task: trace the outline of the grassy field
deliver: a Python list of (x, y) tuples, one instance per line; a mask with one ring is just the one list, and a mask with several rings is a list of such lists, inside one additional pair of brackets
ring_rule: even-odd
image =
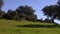
[(8, 20), (0, 19), (0, 34), (60, 34), (60, 26), (56, 26), (56, 25), (50, 23), (46, 23), (34, 22), (23, 20), (22, 21), (18, 21)]

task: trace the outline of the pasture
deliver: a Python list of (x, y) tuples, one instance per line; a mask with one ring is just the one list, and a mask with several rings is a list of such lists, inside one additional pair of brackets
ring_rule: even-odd
[(60, 26), (57, 26), (51, 23), (45, 23), (37, 22), (25, 21), (27, 20), (18, 21), (10, 20), (0, 19), (0, 34), (60, 34)]

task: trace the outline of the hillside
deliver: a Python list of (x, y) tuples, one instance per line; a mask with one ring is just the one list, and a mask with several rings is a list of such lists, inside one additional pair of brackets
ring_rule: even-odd
[(47, 23), (35, 22), (28, 21), (24, 20), (18, 21), (10, 20), (0, 19), (0, 34), (60, 34), (60, 26), (57, 26), (51, 23)]

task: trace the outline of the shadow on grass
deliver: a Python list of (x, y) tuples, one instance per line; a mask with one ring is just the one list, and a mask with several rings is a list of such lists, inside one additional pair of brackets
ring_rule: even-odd
[(60, 28), (60, 26), (58, 25), (40, 25), (36, 24), (38, 25), (28, 24), (30, 25), (19, 25), (16, 27), (22, 27), (33, 28), (56, 28), (54, 27)]

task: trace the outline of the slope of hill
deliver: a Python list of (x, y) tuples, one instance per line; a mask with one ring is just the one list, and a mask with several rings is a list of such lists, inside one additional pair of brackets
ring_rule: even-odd
[(24, 20), (18, 21), (10, 20), (0, 19), (0, 34), (60, 34), (60, 26), (57, 26), (51, 23), (47, 23), (35, 22), (28, 21)]

